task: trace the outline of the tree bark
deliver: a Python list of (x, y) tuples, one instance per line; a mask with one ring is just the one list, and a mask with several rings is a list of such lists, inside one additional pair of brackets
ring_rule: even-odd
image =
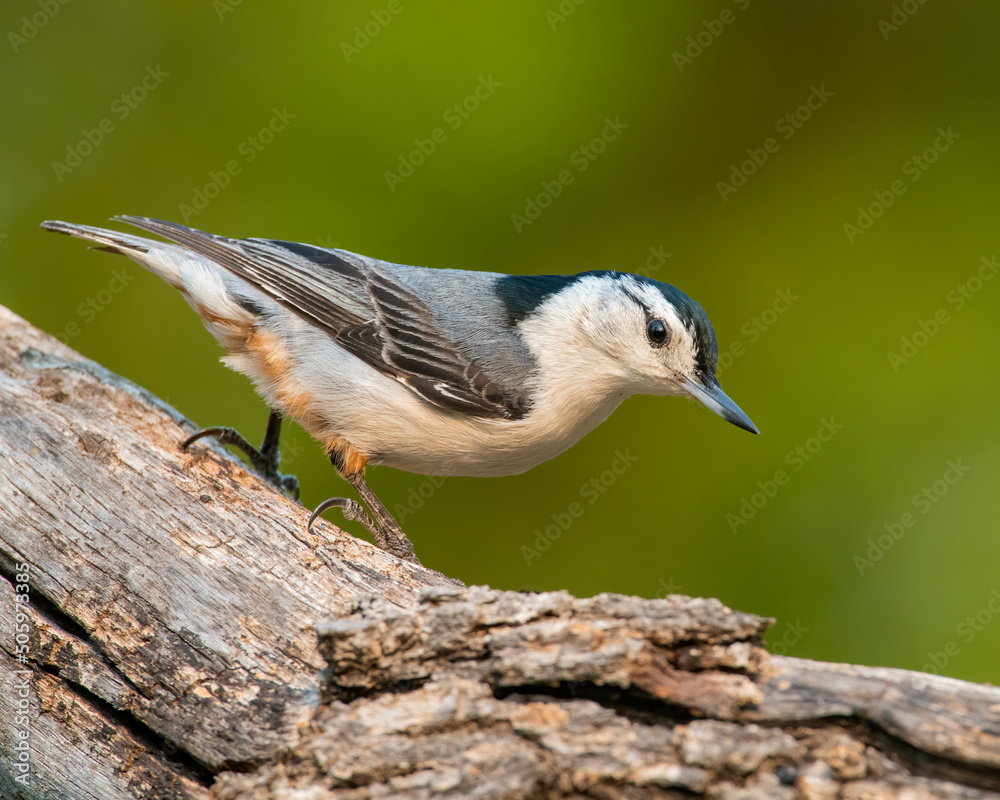
[(0, 795), (4, 798), (205, 798), (234, 799), (470, 797), (493, 798), (1000, 798), (1000, 689), (917, 673), (770, 656), (759, 638), (772, 621), (726, 608), (719, 601), (673, 596), (658, 601), (609, 594), (581, 600), (564, 593), (526, 594), (465, 587), (440, 573), (398, 560), (322, 521), (306, 532), (307, 509), (274, 490), (223, 448), (203, 439), (185, 453), (177, 445), (197, 427), (151, 394), (75, 353), (0, 306), (0, 665)]

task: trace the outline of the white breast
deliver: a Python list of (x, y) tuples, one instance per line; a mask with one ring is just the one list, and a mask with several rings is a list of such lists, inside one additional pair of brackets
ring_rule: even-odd
[(296, 318), (285, 317), (282, 326), (294, 326), (294, 330), (278, 330), (288, 352), (287, 367), (277, 382), (248, 357), (227, 358), (229, 365), (252, 378), (269, 403), (297, 421), (321, 442), (335, 435), (342, 437), (367, 456), (370, 462), (421, 474), (437, 475), (498, 476), (518, 474), (560, 454), (605, 420), (626, 396), (626, 392), (611, 390), (591, 359), (571, 355), (557, 364), (547, 364), (544, 352), (550, 352), (529, 329), (525, 339), (541, 353), (538, 385), (531, 386), (532, 410), (521, 420), (486, 419), (464, 416), (434, 406), (391, 377), (386, 376), (335, 345), (329, 337)]

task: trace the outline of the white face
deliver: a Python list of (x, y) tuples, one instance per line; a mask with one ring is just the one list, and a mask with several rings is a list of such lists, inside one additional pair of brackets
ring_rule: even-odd
[(728, 421), (748, 431), (759, 432), (744, 412), (724, 393), (715, 378), (717, 353), (714, 333), (705, 313), (692, 299), (670, 286), (627, 274), (605, 273), (585, 276), (545, 300), (532, 315), (518, 324), (525, 344), (539, 364), (537, 392), (551, 398), (554, 407), (565, 407), (568, 401), (600, 403), (620, 400), (635, 394), (690, 396)]
[[(589, 298), (592, 311), (582, 323), (589, 339), (613, 361), (632, 392), (656, 395), (687, 395), (682, 384), (699, 379), (699, 343), (696, 331), (683, 322), (674, 306), (657, 287), (628, 275), (621, 275), (616, 280), (617, 291), (608, 292), (606, 283), (597, 298), (592, 291)], [(703, 340), (701, 346), (712, 346)]]

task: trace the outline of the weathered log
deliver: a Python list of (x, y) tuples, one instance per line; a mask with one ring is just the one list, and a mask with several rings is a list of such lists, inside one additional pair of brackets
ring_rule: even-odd
[(1000, 790), (1000, 690), (922, 674), (768, 656), (758, 638), (771, 621), (729, 610), (718, 601), (672, 596), (658, 601), (613, 595), (578, 600), (565, 593), (531, 595), (477, 588), (427, 589), (417, 609), (399, 610), (376, 596), (358, 603), (352, 615), (327, 618), (318, 625), (320, 650), (329, 663), (325, 703), (296, 748), (254, 774), (224, 774), (215, 788), (221, 800), (281, 800), (310, 795), (344, 798), (668, 797), (763, 798), (985, 798)]
[[(358, 591), (372, 591), (399, 605), (412, 605), (420, 587), (455, 583), (440, 574), (402, 562), (324, 522), (306, 532), (307, 511), (246, 470), (236, 457), (208, 441), (182, 452), (177, 445), (197, 427), (149, 393), (82, 357), (0, 308), (0, 571), (6, 580), (0, 610), (8, 676), (13, 669), (13, 589), (18, 563), (31, 565), (27, 604), (31, 683), (31, 760), (38, 792), (24, 796), (71, 798), (202, 797), (214, 774), (225, 767), (258, 762), (297, 740), (298, 726), (309, 719), (317, 702), (318, 673), (326, 666), (316, 650), (315, 619), (343, 608)], [(13, 720), (12, 691), (0, 696), (0, 719)], [(13, 728), (0, 729), (3, 753), (11, 753)], [(0, 794), (11, 797), (16, 786), (0, 774)], [(9, 776), (9, 760), (0, 769)]]
[[(306, 533), (307, 510), (269, 487), (223, 449), (203, 441), (186, 453), (177, 446), (196, 426), (149, 393), (92, 363), (0, 308), (0, 661), (5, 681), (0, 698), (0, 798), (217, 798), (221, 800), (384, 797), (581, 798), (1000, 798), (1000, 689), (917, 673), (769, 656), (760, 641), (771, 620), (732, 611), (716, 600), (511, 593), (473, 587), (394, 558), (324, 522)], [(30, 768), (25, 784), (18, 781), (23, 754)]]

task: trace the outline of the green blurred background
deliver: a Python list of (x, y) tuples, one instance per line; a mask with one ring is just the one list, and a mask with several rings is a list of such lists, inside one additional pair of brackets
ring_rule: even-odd
[[(634, 398), (574, 449), (520, 477), (436, 481), (383, 468), (370, 472), (371, 483), (401, 520), (425, 564), (468, 582), (513, 589), (718, 596), (735, 608), (778, 617), (769, 639), (775, 651), (811, 658), (926, 669), (981, 682), (1000, 679), (1000, 539), (997, 535), (1000, 431), (997, 329), (1000, 283), (983, 263), (999, 253), (1000, 5), (966, 2), (889, 2), (525, 3), (338, 2), (260, 5), (232, 0), (158, 3), (7, 1), (3, 13), (3, 176), (0, 197), (0, 301), (97, 361), (153, 390), (200, 424), (231, 424), (257, 440), (267, 412), (246, 379), (218, 364), (220, 350), (176, 292), (136, 266), (37, 230), (43, 218), (103, 225), (116, 212), (156, 216), (232, 236), (272, 237), (335, 246), (403, 263), (531, 274), (603, 269), (644, 271), (689, 293), (708, 310), (724, 353), (721, 383), (763, 431), (755, 438), (679, 398)], [(308, 435), (293, 427), (284, 439), (285, 467), (301, 477), (308, 507), (345, 489)], [(574, 178), (529, 225), (515, 219), (565, 169)], [(556, 538), (544, 533), (575, 502), (585, 513)], [(430, 156), (409, 155), (440, 128)], [(125, 267), (133, 278), (122, 288), (112, 273)]]

